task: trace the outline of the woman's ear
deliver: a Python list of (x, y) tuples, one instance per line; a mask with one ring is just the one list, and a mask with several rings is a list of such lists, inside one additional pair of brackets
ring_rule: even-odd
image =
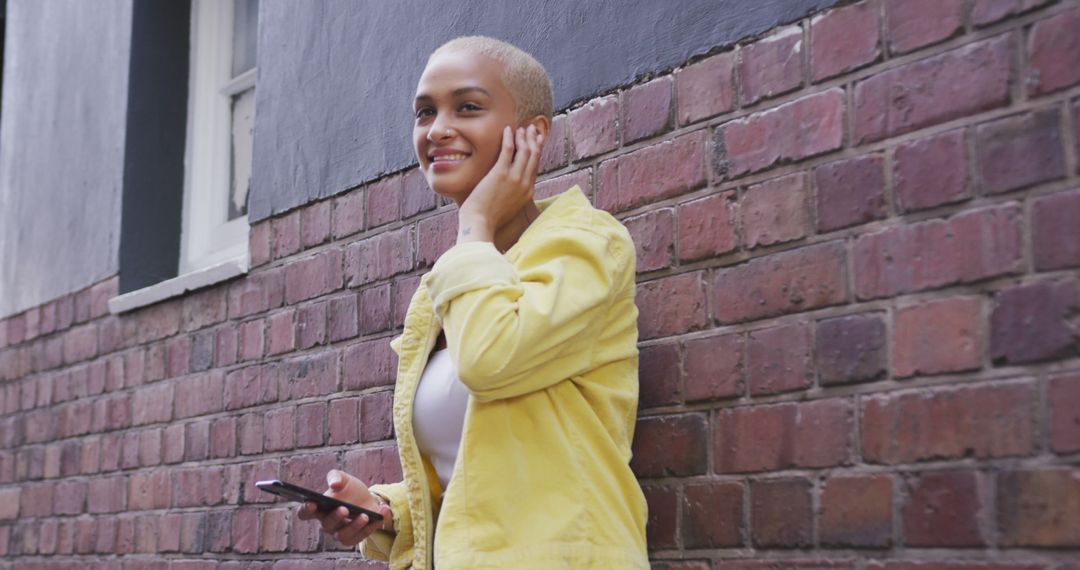
[(549, 136), (551, 125), (551, 120), (547, 117), (543, 115), (538, 115), (524, 122), (522, 126), (534, 125), (539, 133), (543, 135), (546, 143)]

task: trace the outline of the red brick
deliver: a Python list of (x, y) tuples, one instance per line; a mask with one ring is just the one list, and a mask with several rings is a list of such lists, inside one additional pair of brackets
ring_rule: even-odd
[(245, 368), (234, 370), (226, 374), (224, 403), (226, 410), (234, 410), (255, 405), (274, 402), (278, 401), (278, 384), (275, 374), (276, 368), (272, 366), (250, 366)]
[(627, 144), (671, 130), (673, 83), (670, 76), (663, 76), (647, 83), (633, 87), (623, 93), (621, 107), (623, 114), (623, 143)]
[(174, 471), (172, 479), (173, 495), (173, 507), (179, 507), (210, 506), (220, 504), (222, 499), (224, 481), (223, 470), (216, 466), (204, 466), (198, 468), (179, 470)]
[(614, 213), (688, 192), (706, 184), (705, 159), (706, 130), (699, 130), (679, 137), (649, 146), (601, 163), (595, 202), (598, 207)]
[(1009, 117), (979, 126), (976, 131), (976, 146), (979, 159), (979, 183), (984, 193), (993, 194), (1015, 190), (1041, 183), (1063, 178), (1066, 174), (1060, 126), (1060, 114), (1055, 108), (1044, 111)]
[(336, 249), (330, 249), (307, 258), (296, 261), (285, 266), (285, 298), (287, 303), (291, 305), (309, 299), (332, 292), (341, 288), (343, 283), (342, 252)]
[(814, 169), (814, 178), (816, 189), (816, 209), (817, 227), (819, 231), (825, 232), (882, 219), (888, 215), (885, 194), (884, 157), (875, 154), (836, 161)]
[(264, 421), (262, 412), (246, 414), (240, 417), (237, 427), (239, 444), (239, 453), (243, 455), (261, 453), (263, 448), (264, 434)]
[(392, 323), (395, 328), (404, 326), (405, 316), (412, 298), (418, 288), (421, 278), (420, 274), (409, 277), (397, 278), (393, 283), (393, 304), (392, 308), (393, 318)]
[(272, 247), (274, 259), (280, 259), (296, 253), (300, 250), (300, 220), (299, 211), (295, 210), (272, 220)]
[(294, 358), (284, 362), (281, 368), (281, 395), (283, 400), (291, 400), (315, 396), (324, 396), (338, 391), (340, 372), (337, 351), (320, 351), (315, 353)]
[(182, 330), (189, 331), (201, 329), (224, 321), (228, 316), (227, 304), (228, 298), (228, 288), (224, 286), (217, 286), (190, 293), (183, 298), (181, 310), (182, 324)]
[(208, 370), (213, 367), (215, 338), (215, 331), (210, 330), (196, 332), (192, 337), (190, 361), (189, 362), (189, 370), (193, 372), (200, 372)]
[(293, 514), (291, 509), (269, 509), (260, 512), (260, 538), (259, 551), (264, 552), (282, 552), (286, 550), (288, 542), (289, 519)]
[(295, 482), (300, 485), (312, 489), (324, 489), (326, 485), (326, 474), (331, 470), (339, 467), (336, 452), (324, 452), (293, 456), (286, 460), (282, 469), (282, 479)]
[(561, 114), (553, 117), (549, 132), (544, 142), (539, 168), (539, 173), (545, 173), (566, 166), (568, 161), (567, 150), (567, 135), (566, 131), (567, 119), (567, 114)]
[(815, 245), (758, 258), (743, 264), (717, 271), (712, 282), (713, 306), (718, 321), (723, 324), (733, 323), (804, 311), (843, 303), (847, 300), (846, 255), (844, 244), (838, 241)]
[(265, 319), (256, 319), (240, 324), (238, 336), (238, 357), (240, 361), (248, 361), (258, 359), (262, 357), (264, 353), (264, 339)]
[(393, 393), (389, 391), (363, 395), (360, 402), (360, 440), (365, 443), (393, 438), (394, 429), (392, 411), (392, 399)]
[(639, 478), (666, 477), (678, 477), (704, 474), (707, 468), (707, 438), (705, 417), (700, 414), (686, 414), (642, 418), (637, 421), (632, 449), (631, 467)]
[(263, 265), (271, 260), (271, 221), (268, 220), (255, 224), (250, 227), (248, 240), (249, 244), (250, 267), (254, 268)]
[(237, 438), (237, 417), (225, 417), (212, 420), (210, 428), (210, 455), (214, 458), (225, 458), (236, 456)]
[(751, 502), (751, 539), (755, 547), (775, 547), (788, 548), (809, 546), (812, 541), (812, 508), (810, 492), (811, 485), (809, 480), (800, 478), (752, 481), (750, 486)]
[(417, 168), (408, 170), (403, 177), (402, 204), (401, 209), (402, 219), (407, 219), (420, 213), (434, 209), (437, 204), (437, 196), (430, 188), (423, 173)]
[(731, 111), (734, 107), (735, 91), (733, 74), (734, 70), (735, 53), (731, 51), (715, 55), (676, 71), (675, 76), (678, 104), (677, 108), (678, 124), (683, 126), (723, 113)]
[(880, 314), (869, 313), (837, 317), (818, 321), (815, 335), (815, 366), (820, 384), (829, 385), (871, 381), (882, 378), (886, 373), (887, 351), (886, 326)]
[(1080, 520), (1076, 517), (1080, 504), (1080, 475), (1075, 467), (1067, 469), (1047, 469), (1027, 471), (1009, 471), (999, 474), (997, 484), (997, 519), (1001, 545), (1008, 547), (1026, 546), (1031, 547), (1060, 547), (1075, 548), (1080, 545)]
[(296, 311), (292, 308), (288, 308), (267, 317), (267, 343), (266, 354), (271, 355), (276, 355), (292, 351), (296, 349), (295, 326), (294, 320)]
[(364, 193), (366, 197), (367, 222), (366, 227), (370, 229), (399, 220), (401, 216), (401, 196), (403, 185), (403, 179), (399, 175), (379, 180), (368, 186)]
[(402, 473), (397, 449), (394, 445), (349, 451), (345, 455), (345, 470), (368, 484), (393, 483), (402, 481)]
[(298, 406), (296, 410), (296, 448), (320, 446), (324, 445), (326, 428), (326, 404), (322, 402), (314, 402)]
[(950, 459), (972, 456), (980, 459), (1022, 456), (1032, 453), (1035, 448), (1034, 417), (1037, 398), (1032, 383), (1011, 384), (968, 387), (940, 391), (893, 394), (864, 399), (862, 409), (862, 447), (864, 460), (870, 463), (898, 464), (929, 460)]
[(572, 160), (577, 161), (613, 150), (618, 146), (618, 138), (617, 125), (619, 113), (619, 106), (617, 97), (613, 95), (592, 100), (585, 105), (570, 112), (568, 118), (570, 140), (572, 144)]
[(973, 4), (971, 17), (973, 23), (977, 26), (987, 25), (1008, 17), (1014, 16), (1046, 4), (1052, 0), (981, 0)]
[[(1073, 119), (1073, 139), (1075, 147), (1074, 152), (1074, 156), (1080, 157), (1080, 99), (1077, 99), (1072, 106), (1071, 112)], [(1077, 172), (1080, 172), (1080, 161), (1078, 161), (1077, 168)]]
[(396, 368), (396, 359), (386, 339), (379, 339), (352, 344), (346, 347), (343, 355), (342, 390), (363, 390), (375, 387), (393, 385)]
[(1022, 266), (1020, 226), (1022, 214), (1016, 203), (964, 212), (946, 220), (932, 220), (915, 224), (892, 227), (877, 233), (859, 236), (854, 245), (855, 292), (860, 299), (878, 298), (961, 283), (969, 283), (1018, 271)]
[(185, 424), (184, 443), (184, 461), (196, 461), (208, 459), (210, 451), (210, 445), (209, 420), (203, 420)]
[(693, 272), (653, 280), (639, 285), (637, 292), (637, 304), (640, 310), (638, 324), (642, 340), (680, 334), (702, 328), (708, 324), (708, 318), (705, 291), (701, 272)]
[(735, 178), (744, 174), (761, 171), (777, 165), (797, 161), (839, 149), (843, 145), (844, 93), (839, 87), (798, 99), (792, 102), (721, 125), (714, 132), (713, 169), (718, 178), (725, 179)]
[(886, 6), (887, 16), (887, 32), (890, 52), (894, 54), (906, 53), (948, 39), (958, 32), (962, 32), (964, 24), (964, 0), (887, 0)]
[(414, 238), (412, 226), (406, 226), (397, 230), (385, 232), (367, 239), (350, 244), (344, 251), (344, 273), (346, 286), (354, 287), (380, 280), (411, 270), (413, 266), (413, 248)]
[(677, 504), (678, 500), (676, 491), (674, 487), (663, 485), (643, 485), (642, 489), (647, 505), (648, 519), (646, 523), (646, 530), (647, 542), (649, 550), (676, 548)]
[(54, 492), (54, 501), (52, 510), (53, 514), (64, 515), (77, 515), (83, 513), (86, 507), (87, 489), (87, 483), (84, 481), (62, 481), (56, 485)]
[(228, 323), (215, 331), (215, 359), (214, 366), (221, 367), (229, 366), (237, 362), (238, 346), (238, 331), (235, 325), (231, 323)]
[(295, 423), (295, 407), (290, 407), (271, 409), (265, 413), (264, 439), (264, 450), (273, 451), (292, 450), (295, 445), (295, 437), (294, 433)]
[(1076, 34), (1080, 26), (1080, 9), (1073, 9), (1035, 23), (1031, 30), (1027, 47), (1029, 68), (1024, 79), (1030, 96), (1041, 95), (1076, 85), (1080, 82), (1080, 67), (1074, 63), (1080, 58), (1080, 34)]
[(810, 63), (812, 80), (816, 82), (837, 75), (863, 67), (878, 60), (881, 55), (880, 20), (881, 7), (877, 0), (869, 0), (853, 5), (834, 9), (811, 19), (810, 36)]
[(750, 391), (752, 396), (780, 393), (807, 388), (811, 385), (810, 352), (810, 327), (804, 323), (778, 326), (751, 332), (748, 338), (748, 372)]
[(745, 367), (743, 363), (743, 339), (741, 335), (724, 335), (686, 341), (686, 402), (695, 402), (704, 399), (716, 399), (741, 395), (744, 391), (745, 381)]
[(1006, 105), (1009, 101), (1009, 81), (1011, 54), (1009, 36), (1002, 36), (966, 45), (945, 53), (910, 63), (872, 76), (858, 83), (855, 88), (854, 143), (859, 144), (878, 140)]
[(134, 473), (130, 476), (126, 506), (127, 510), (167, 509), (170, 505), (172, 485), (169, 480), (169, 472), (164, 470)]
[(677, 344), (663, 344), (641, 347), (639, 351), (639, 407), (645, 408), (671, 404), (679, 402), (682, 394), (680, 372), (680, 363), (679, 350)]
[(169, 421), (172, 417), (173, 403), (173, 385), (169, 383), (158, 383), (137, 389), (133, 392), (131, 404), (133, 425), (143, 425), (153, 423)]
[(564, 175), (537, 182), (534, 189), (534, 200), (540, 200), (559, 195), (563, 193), (574, 186), (578, 186), (587, 197), (592, 194), (592, 184), (593, 172), (591, 167), (586, 169), (574, 171)]
[(1032, 243), (1035, 267), (1039, 270), (1053, 270), (1080, 266), (1080, 226), (1077, 222), (1080, 218), (1080, 189), (1040, 197), (1034, 201), (1032, 211)]
[(955, 471), (924, 472), (908, 482), (907, 496), (901, 514), (906, 544), (913, 546), (936, 547), (951, 547), (982, 546), (987, 543), (981, 527), (979, 514), (983, 507), (980, 497), (983, 484), (977, 471)]
[(732, 408), (720, 410), (714, 421), (712, 435), (715, 470), (722, 473), (769, 471), (795, 467), (809, 468), (835, 466), (849, 461), (851, 453), (851, 437), (853, 422), (850, 403), (841, 399), (830, 399), (794, 404), (790, 403), (762, 406)]
[(332, 400), (329, 404), (328, 427), (329, 436), (327, 443), (331, 445), (348, 444), (359, 442), (359, 398), (354, 397)]
[(748, 187), (741, 199), (739, 207), (746, 246), (751, 248), (782, 243), (803, 238), (810, 233), (810, 223), (807, 199), (806, 174), (796, 173)]
[(829, 477), (825, 480), (820, 500), (819, 539), (823, 545), (842, 547), (871, 548), (889, 547), (892, 542), (892, 482), (889, 474), (869, 475), (842, 475)]
[(70, 329), (63, 334), (63, 347), (64, 363), (69, 364), (93, 358), (98, 355), (98, 326), (92, 323)]
[(296, 312), (297, 349), (304, 350), (326, 343), (327, 317), (327, 304), (324, 300), (314, 303), (302, 306)]
[(230, 287), (228, 293), (229, 319), (237, 319), (281, 306), (284, 300), (284, 272), (279, 268), (251, 274), (248, 278), (238, 281)]
[(335, 342), (355, 337), (359, 331), (358, 295), (350, 293), (343, 296), (329, 300), (328, 312), (329, 342)]
[(18, 518), (19, 512), (19, 501), (21, 490), (19, 487), (11, 487), (0, 490), (0, 520), (13, 520)]
[(1061, 454), (1070, 453), (1080, 450), (1080, 407), (1075, 404), (1080, 401), (1080, 374), (1074, 373), (1053, 378), (1047, 382), (1047, 401), (1049, 408), (1048, 428), (1050, 439), (1050, 446), (1055, 452)]
[(309, 248), (327, 241), (331, 232), (331, 211), (332, 201), (324, 200), (305, 206), (300, 212), (301, 222), (301, 243), (304, 248)]
[(678, 229), (677, 253), (680, 260), (689, 261), (720, 255), (733, 251), (738, 246), (738, 237), (736, 231), (736, 192), (729, 191), (680, 204), (677, 209)]
[(175, 405), (174, 418), (179, 419), (204, 415), (218, 412), (223, 410), (224, 378), (224, 371), (213, 371), (180, 379), (175, 384)]
[(673, 209), (666, 208), (651, 211), (642, 215), (627, 219), (623, 221), (633, 240), (635, 246), (637, 258), (636, 269), (638, 273), (648, 272), (669, 267), (672, 261), (674, 234), (674, 220)]
[(683, 516), (682, 533), (684, 546), (688, 548), (717, 548), (742, 546), (743, 508), (744, 491), (742, 483), (709, 481), (689, 484), (685, 487), (682, 512)]
[(257, 552), (260, 537), (259, 516), (261, 511), (257, 508), (246, 507), (238, 509), (234, 512), (231, 538), (233, 551), (242, 554), (252, 554)]
[(138, 432), (138, 460), (140, 466), (153, 466), (161, 464), (162, 446), (162, 429), (149, 429)]
[(1080, 352), (1080, 335), (1075, 326), (1075, 316), (1080, 310), (1080, 291), (1075, 280), (1062, 281), (1045, 281), (1009, 288), (998, 293), (990, 321), (990, 355), (996, 365), (1028, 363), (1066, 358)]
[(332, 220), (332, 233), (335, 239), (354, 234), (364, 229), (364, 191), (354, 190), (337, 196), (333, 199)]
[(893, 183), (898, 209), (908, 212), (960, 201), (971, 197), (971, 192), (968, 177), (968, 162), (962, 129), (924, 138), (900, 145), (896, 148), (893, 160)]
[(740, 102), (745, 106), (792, 91), (801, 85), (804, 77), (802, 48), (804, 35), (802, 28), (796, 25), (783, 28), (741, 49), (738, 65), (740, 85)]
[(417, 265), (424, 267), (430, 267), (446, 251), (455, 245), (457, 240), (458, 220), (456, 211), (450, 211), (423, 219), (418, 223), (417, 250)]
[(901, 308), (896, 312), (893, 345), (893, 371), (896, 376), (903, 377), (919, 374), (933, 374), (979, 369), (982, 343), (980, 338), (981, 300), (977, 297), (954, 297)]
[(360, 293), (360, 330), (362, 334), (370, 334), (380, 332), (390, 328), (390, 315), (391, 311), (390, 298), (390, 283), (367, 288)]

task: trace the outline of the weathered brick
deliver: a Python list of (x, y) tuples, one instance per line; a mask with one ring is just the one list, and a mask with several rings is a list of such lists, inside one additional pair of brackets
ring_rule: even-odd
[(354, 190), (337, 196), (333, 199), (332, 218), (332, 233), (335, 239), (354, 234), (364, 229), (364, 200), (365, 196), (363, 191)]
[(906, 53), (945, 40), (962, 31), (964, 24), (964, 0), (886, 0), (888, 44), (890, 52), (894, 54)]
[(1070, 453), (1080, 450), (1080, 407), (1075, 404), (1080, 401), (1080, 374), (1073, 373), (1055, 377), (1047, 382), (1047, 401), (1049, 408), (1048, 428), (1050, 439), (1050, 446), (1055, 452), (1061, 454)]
[(205, 373), (191, 376), (177, 380), (175, 384), (174, 406), (174, 417), (178, 419), (199, 416), (222, 411), (225, 379), (224, 371), (216, 370)]
[(298, 406), (296, 412), (296, 444), (297, 448), (320, 446), (324, 445), (326, 429), (326, 404), (322, 402), (314, 402)]
[(877, 60), (881, 56), (880, 26), (881, 8), (878, 0), (867, 0), (853, 5), (833, 9), (812, 19), (810, 27), (810, 63), (812, 81), (817, 81), (860, 68)]
[(275, 365), (267, 366), (252, 366), (227, 372), (225, 382), (225, 394), (224, 401), (226, 410), (234, 410), (255, 405), (276, 402), (279, 390)]
[(300, 485), (312, 489), (320, 489), (326, 487), (326, 475), (332, 469), (338, 468), (337, 454), (333, 452), (322, 452), (291, 456), (285, 461), (281, 471), (282, 479), (295, 482)]
[(761, 171), (777, 165), (793, 162), (839, 149), (843, 145), (844, 93), (839, 87), (798, 99), (792, 102), (721, 125), (714, 131), (712, 155), (713, 169), (717, 177), (723, 179), (735, 178), (744, 174)]
[(997, 475), (997, 521), (1001, 546), (1058, 547), (1075, 548), (1080, 545), (1080, 520), (1075, 515), (1080, 506), (1080, 476), (1075, 468), (1067, 469), (1046, 469), (1026, 471), (1008, 471)]
[(648, 548), (650, 550), (673, 548), (677, 546), (676, 538), (678, 517), (677, 512), (677, 493), (674, 487), (665, 485), (642, 485), (642, 489), (647, 505), (648, 518), (646, 522), (646, 532)]
[(962, 129), (912, 141), (898, 146), (893, 157), (893, 185), (898, 208), (902, 211), (909, 212), (964, 200), (972, 196), (968, 176), (968, 162)]
[(391, 315), (390, 292), (390, 283), (367, 288), (360, 293), (360, 330), (362, 334), (370, 334), (387, 330), (390, 326)]
[(1075, 280), (1061, 281), (1043, 281), (1009, 288), (998, 293), (990, 320), (990, 355), (996, 365), (1019, 364), (1066, 358), (1080, 351), (1080, 333), (1075, 325), (1075, 317), (1080, 311), (1080, 288)]
[(638, 273), (647, 272), (669, 267), (672, 261), (674, 234), (674, 220), (673, 209), (666, 208), (649, 212), (623, 221), (633, 240), (635, 246), (637, 259), (636, 268)]
[(252, 554), (257, 552), (261, 535), (259, 526), (260, 512), (258, 508), (245, 507), (238, 509), (234, 512), (231, 538), (233, 551), (242, 554)]
[(824, 545), (843, 547), (870, 548), (881, 548), (890, 546), (892, 542), (892, 480), (888, 474), (873, 474), (869, 475), (840, 475), (828, 477), (824, 483), (820, 499), (819, 540)]
[(1046, 4), (1053, 0), (981, 0), (973, 4), (971, 18), (973, 23), (977, 26), (985, 26), (1005, 18), (1014, 16)]
[(92, 323), (70, 329), (63, 334), (63, 347), (64, 363), (68, 364), (85, 361), (98, 355), (98, 324)]
[(796, 404), (790, 403), (761, 406), (720, 409), (713, 422), (712, 440), (715, 471), (724, 473), (778, 470), (793, 467), (809, 468), (835, 466), (849, 461), (851, 454), (851, 438), (853, 423), (850, 403), (841, 399), (827, 399)]
[(214, 366), (221, 367), (229, 366), (237, 362), (238, 354), (238, 329), (233, 323), (227, 323), (215, 331), (215, 357)]
[(831, 385), (871, 381), (884, 377), (887, 358), (887, 344), (885, 324), (880, 314), (869, 313), (837, 317), (818, 321), (815, 336), (815, 365), (820, 385)]
[(264, 434), (264, 422), (263, 413), (248, 413), (240, 417), (237, 426), (239, 445), (239, 453), (245, 455), (250, 454), (261, 453), (263, 448)]
[(260, 512), (260, 529), (259, 552), (282, 552), (286, 550), (288, 542), (289, 519), (293, 512), (289, 509), (268, 509)]
[(213, 367), (214, 358), (215, 332), (211, 330), (197, 332), (192, 336), (191, 349), (189, 364), (189, 370), (193, 372), (200, 372), (205, 371)]
[(679, 125), (683, 126), (723, 113), (730, 111), (734, 108), (735, 93), (734, 82), (734, 69), (735, 53), (731, 51), (715, 55), (676, 71), (675, 76), (678, 103), (677, 112)]
[(133, 425), (144, 425), (150, 423), (164, 422), (169, 421), (172, 417), (174, 395), (172, 383), (160, 383), (142, 387), (134, 391), (131, 399), (132, 421)]
[(379, 339), (352, 344), (345, 348), (343, 356), (342, 386), (343, 390), (363, 390), (380, 386), (388, 386), (393, 384), (396, 370), (396, 359), (386, 339)]
[(214, 458), (225, 458), (236, 456), (237, 439), (237, 418), (234, 416), (213, 419), (210, 426), (210, 455)]
[(418, 224), (417, 251), (417, 265), (424, 267), (431, 267), (439, 257), (456, 244), (458, 227), (457, 211), (450, 211), (420, 220)]
[(264, 354), (264, 339), (265, 319), (255, 319), (240, 324), (238, 331), (238, 359), (241, 361), (248, 361), (261, 358)]
[(359, 311), (358, 296), (354, 293), (349, 293), (343, 296), (330, 299), (328, 307), (328, 334), (330, 343), (355, 337), (359, 331)]
[(633, 87), (623, 93), (621, 107), (623, 115), (623, 144), (629, 144), (645, 138), (663, 133), (671, 129), (672, 115), (673, 82), (670, 76), (663, 76), (647, 83)]
[(183, 298), (181, 308), (182, 330), (189, 331), (201, 329), (224, 321), (228, 316), (228, 288), (224, 286), (216, 286), (190, 293)]
[(975, 297), (953, 297), (901, 308), (895, 314), (893, 346), (893, 371), (896, 376), (903, 377), (919, 374), (934, 374), (979, 369), (982, 343), (980, 336), (980, 324), (982, 320), (981, 298)]
[(741, 87), (740, 100), (743, 105), (750, 105), (760, 100), (777, 96), (793, 90), (801, 85), (804, 77), (802, 48), (804, 35), (801, 27), (797, 25), (783, 28), (741, 49), (738, 65), (739, 78)]
[(393, 303), (392, 309), (393, 317), (392, 323), (395, 328), (403, 326), (406, 314), (410, 303), (418, 288), (421, 277), (419, 274), (414, 276), (398, 278), (393, 283), (393, 295), (392, 299)]
[(281, 397), (286, 400), (290, 400), (315, 396), (324, 396), (338, 391), (340, 372), (338, 351), (326, 350), (311, 354), (297, 357), (284, 362), (281, 367)]
[(757, 547), (775, 547), (788, 548), (809, 546), (812, 540), (812, 508), (810, 492), (811, 485), (809, 480), (801, 478), (754, 480), (750, 483), (751, 506), (750, 521), (752, 543)]
[(266, 320), (267, 325), (266, 354), (271, 355), (276, 355), (292, 351), (296, 349), (295, 318), (296, 310), (290, 307), (268, 316)]
[(1006, 118), (978, 126), (976, 132), (976, 146), (979, 159), (979, 183), (984, 193), (993, 194), (1015, 190), (1041, 183), (1063, 178), (1065, 174), (1064, 154), (1060, 129), (1060, 114), (1055, 108)]
[(618, 146), (618, 127), (619, 105), (617, 97), (613, 95), (595, 99), (569, 113), (568, 118), (572, 159), (577, 161), (613, 150)]
[(333, 400), (329, 403), (328, 422), (328, 444), (333, 445), (356, 443), (359, 439), (359, 398), (353, 397)]
[(202, 420), (185, 424), (184, 441), (184, 461), (201, 461), (209, 458), (210, 450), (210, 424), (209, 420)]
[(327, 304), (324, 300), (301, 306), (296, 312), (296, 327), (297, 349), (304, 350), (326, 343), (327, 319)]
[(638, 477), (643, 478), (697, 475), (705, 473), (707, 466), (707, 438), (705, 417), (701, 414), (683, 414), (641, 418), (637, 422), (632, 449), (631, 466)]
[(162, 454), (162, 430), (159, 428), (155, 428), (138, 431), (138, 462), (140, 466), (154, 466), (161, 464)]
[(341, 288), (343, 282), (342, 251), (335, 249), (331, 249), (319, 253), (307, 258), (296, 261), (285, 266), (285, 294), (286, 302), (291, 305), (309, 299), (332, 292)]
[[(593, 172), (592, 168), (587, 168), (545, 180), (538, 181), (534, 190), (534, 200), (541, 200), (562, 194), (574, 186), (578, 186), (586, 196), (592, 195), (593, 189)], [(456, 223), (455, 228), (456, 233)]]
[(775, 244), (800, 239), (810, 234), (810, 223), (805, 173), (796, 173), (748, 187), (740, 200), (739, 209), (746, 246), (750, 248)]
[(885, 194), (884, 158), (875, 154), (832, 162), (814, 169), (814, 178), (816, 189), (816, 199), (817, 227), (819, 231), (829, 231), (860, 224), (884, 218), (887, 214)]
[(265, 413), (264, 436), (264, 450), (271, 451), (291, 450), (295, 445), (295, 406), (271, 409)]
[(386, 391), (362, 396), (360, 403), (360, 440), (365, 443), (393, 438), (392, 392)]
[(401, 216), (401, 195), (403, 186), (402, 177), (398, 176), (393, 176), (378, 180), (370, 185), (364, 192), (367, 201), (366, 206), (367, 220), (366, 227), (370, 229), (399, 220)]
[(1033, 202), (1032, 213), (1032, 244), (1036, 269), (1044, 271), (1080, 266), (1080, 226), (1077, 222), (1080, 218), (1080, 189), (1040, 197)]
[(350, 451), (345, 454), (345, 470), (368, 484), (391, 483), (402, 481), (402, 475), (400, 462), (396, 446), (385, 446), (383, 447), (367, 448)]
[(1032, 453), (1035, 448), (1034, 417), (1037, 398), (1032, 383), (1027, 382), (999, 385), (978, 386), (929, 392), (910, 392), (871, 397), (863, 400), (861, 421), (863, 458), (870, 463), (898, 464), (929, 460), (962, 458), (969, 455), (980, 459), (1021, 456)]
[(855, 88), (854, 142), (860, 144), (878, 140), (1006, 105), (1009, 101), (1010, 37), (1000, 36), (961, 47), (951, 51), (907, 64), (872, 76), (858, 83)]
[(406, 172), (403, 177), (403, 183), (401, 213), (403, 220), (421, 213), (434, 209), (437, 204), (437, 195), (431, 190), (423, 173), (417, 167)]
[(733, 251), (738, 246), (738, 237), (736, 231), (736, 193), (729, 191), (682, 203), (677, 208), (678, 239), (677, 250), (679, 259), (683, 261), (691, 261), (707, 257), (716, 256)]
[(639, 348), (639, 407), (646, 408), (676, 403), (680, 401), (682, 394), (680, 372), (681, 367), (678, 346), (674, 344), (662, 344)]
[(1041, 95), (1076, 85), (1080, 82), (1080, 67), (1074, 64), (1080, 57), (1080, 35), (1076, 32), (1080, 27), (1080, 9), (1073, 9), (1037, 22), (1031, 29), (1027, 46), (1028, 54), (1028, 68), (1025, 79), (1029, 95)]
[(169, 481), (170, 473), (164, 470), (133, 473), (128, 480), (128, 494), (126, 508), (132, 510), (165, 509), (169, 507), (170, 503), (172, 486)]
[(18, 518), (19, 512), (19, 501), (21, 493), (20, 487), (9, 487), (0, 490), (0, 520), (13, 520)]
[(743, 484), (734, 482), (708, 481), (688, 484), (684, 490), (682, 535), (684, 545), (688, 548), (717, 548), (742, 546), (743, 500), (744, 495)]
[(249, 275), (247, 279), (238, 280), (230, 287), (228, 292), (229, 318), (234, 320), (281, 306), (284, 300), (284, 272), (279, 268), (259, 272)]
[(646, 282), (637, 286), (637, 304), (640, 310), (638, 324), (642, 340), (679, 334), (702, 328), (708, 324), (707, 306), (704, 285), (701, 272), (692, 272), (666, 277)]
[(567, 136), (566, 130), (567, 120), (567, 114), (561, 114), (553, 117), (548, 135), (544, 141), (539, 168), (539, 172), (544, 173), (566, 166), (568, 159)]
[(716, 319), (723, 324), (747, 321), (789, 313), (799, 312), (843, 303), (847, 300), (846, 254), (843, 242), (838, 241), (819, 244), (755, 259), (743, 264), (717, 271), (712, 282), (713, 307)]
[(601, 163), (595, 202), (598, 207), (613, 212), (630, 209), (644, 204), (682, 194), (702, 186), (706, 183), (705, 160), (706, 131), (699, 130), (679, 137), (649, 146)]
[(300, 250), (300, 218), (298, 210), (294, 210), (271, 221), (272, 227), (272, 247), (274, 259), (280, 259), (296, 253)]
[[(397, 230), (385, 232), (347, 246), (344, 251), (344, 268), (345, 286), (354, 287), (380, 280), (411, 270), (413, 266), (413, 245), (414, 241), (413, 226), (406, 226)], [(422, 220), (420, 229), (424, 229)]]
[(251, 225), (248, 238), (249, 246), (250, 266), (254, 268), (265, 264), (271, 260), (271, 221), (267, 220)]
[(1020, 229), (1022, 214), (1018, 205), (1011, 204), (964, 212), (946, 220), (935, 220), (889, 228), (880, 232), (860, 236), (853, 247), (856, 295), (861, 299), (885, 297), (960, 283), (967, 283), (1018, 271), (1023, 265)]
[(695, 401), (717, 399), (737, 396), (744, 393), (744, 342), (742, 336), (737, 334), (729, 334), (686, 341), (685, 383), (686, 401)]
[(304, 248), (309, 248), (323, 243), (329, 239), (331, 232), (331, 211), (332, 201), (324, 200), (304, 206), (300, 211), (301, 237), (301, 243)]
[(810, 387), (812, 372), (810, 365), (810, 327), (805, 324), (791, 324), (752, 331), (748, 338), (748, 376), (751, 396), (756, 396), (786, 392)]
[(951, 547), (982, 546), (987, 543), (980, 522), (982, 477), (976, 471), (953, 470), (945, 471), (923, 472), (907, 482), (908, 489), (905, 504), (900, 508), (905, 539), (907, 545), (930, 547)]

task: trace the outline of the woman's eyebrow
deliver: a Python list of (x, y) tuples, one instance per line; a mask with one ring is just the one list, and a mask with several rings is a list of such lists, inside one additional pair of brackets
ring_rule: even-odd
[[(451, 95), (455, 97), (458, 97), (466, 93), (473, 92), (478, 92), (491, 98), (491, 93), (482, 87), (478, 86), (466, 86), (454, 90)], [(430, 95), (423, 93), (416, 95), (415, 101), (428, 101), (432, 99)]]

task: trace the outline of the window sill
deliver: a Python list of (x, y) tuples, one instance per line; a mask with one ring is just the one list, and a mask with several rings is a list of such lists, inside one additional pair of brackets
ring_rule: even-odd
[(180, 296), (189, 291), (195, 290), (227, 280), (248, 273), (250, 257), (246, 254), (230, 259), (209, 267), (184, 274), (138, 290), (119, 295), (108, 300), (109, 311), (113, 314), (123, 313), (171, 298)]

